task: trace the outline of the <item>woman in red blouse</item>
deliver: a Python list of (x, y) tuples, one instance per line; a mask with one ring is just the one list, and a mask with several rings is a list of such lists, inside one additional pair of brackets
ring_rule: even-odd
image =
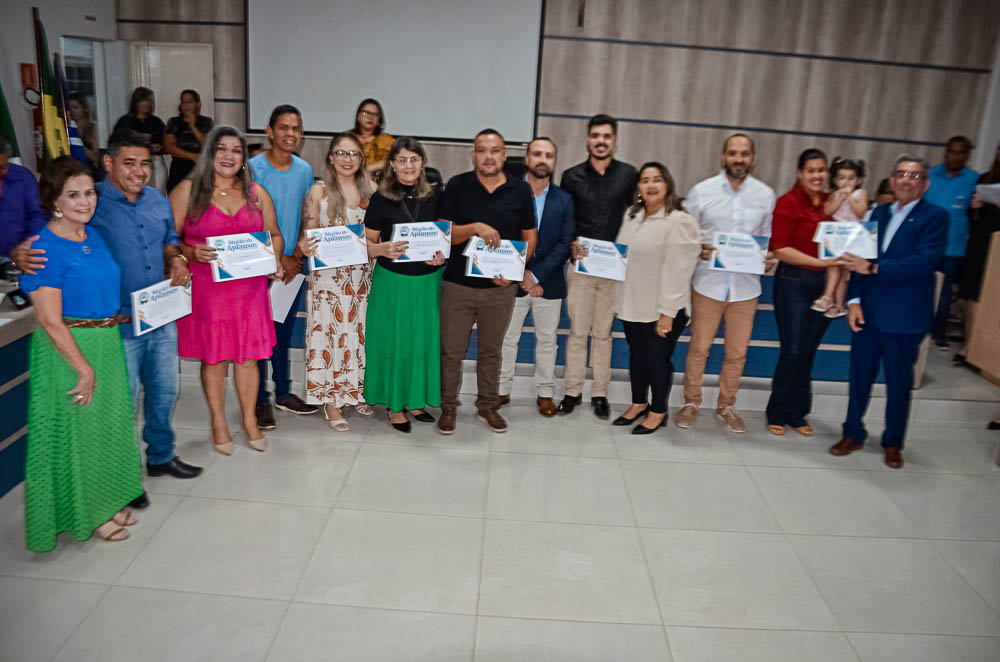
[(825, 283), (825, 268), (839, 264), (839, 260), (822, 260), (817, 257), (817, 244), (812, 241), (818, 222), (829, 219), (823, 210), (826, 201), (829, 176), (826, 154), (817, 149), (807, 149), (800, 155), (797, 168), (797, 182), (792, 189), (777, 200), (773, 215), (770, 249), (780, 262), (774, 281), (774, 308), (780, 344), (780, 355), (772, 382), (772, 389), (766, 412), (769, 432), (782, 436), (787, 425), (803, 436), (810, 437), (814, 434), (805, 418), (812, 406), (811, 376), (814, 357), (831, 319), (811, 309), (812, 302), (822, 294)]

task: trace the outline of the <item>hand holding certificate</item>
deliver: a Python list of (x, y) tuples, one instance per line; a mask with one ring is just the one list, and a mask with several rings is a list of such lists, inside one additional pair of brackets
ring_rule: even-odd
[(274, 274), (278, 269), (269, 231), (261, 231), (208, 237), (206, 239), (207, 246), (216, 251), (216, 258), (210, 263), (214, 282), (220, 282)]
[(452, 234), (450, 221), (427, 222), (398, 223), (393, 226), (391, 242), (406, 242), (407, 246), (404, 253), (392, 261), (396, 262), (413, 262), (434, 260), (438, 251), (447, 259), (450, 255)]
[(573, 264), (575, 273), (624, 282), (627, 268), (628, 246), (609, 241), (587, 238), (582, 236), (577, 238), (577, 242), (581, 249), (582, 254)]
[(169, 279), (131, 293), (133, 312), (133, 327), (136, 337), (184, 317), (192, 312), (191, 293), (191, 285), (181, 286), (172, 286)]
[(364, 224), (352, 224), (305, 230), (305, 234), (311, 249), (308, 254), (310, 270), (318, 270), (368, 263), (369, 259), (365, 234)]
[(766, 269), (765, 264), (768, 247), (768, 237), (741, 233), (715, 232), (713, 236), (714, 251), (711, 260), (710, 270), (763, 275)]
[(818, 258), (823, 259), (830, 259), (840, 257), (847, 253), (866, 259), (876, 259), (878, 254), (877, 231), (877, 222), (836, 222), (826, 221), (818, 224), (813, 240), (819, 245)]
[(500, 245), (495, 248), (488, 247), (483, 239), (477, 236), (472, 236), (468, 242), (464, 254), (467, 259), (465, 276), (493, 279), (497, 278), (513, 282), (519, 282), (523, 280), (526, 260), (527, 243), (521, 241), (501, 240)]

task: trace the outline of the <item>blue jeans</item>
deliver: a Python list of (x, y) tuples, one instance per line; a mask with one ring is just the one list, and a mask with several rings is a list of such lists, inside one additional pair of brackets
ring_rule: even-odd
[(299, 295), (291, 307), (285, 321), (274, 323), (276, 342), (273, 348), (270, 360), (262, 359), (257, 361), (259, 373), (259, 382), (257, 400), (257, 407), (269, 403), (267, 363), (270, 363), (275, 392), (275, 400), (280, 399), (290, 394), (291, 384), (289, 362), (288, 355), (302, 291), (300, 290)]
[(178, 368), (177, 333), (176, 326), (172, 323), (139, 336), (131, 338), (123, 338), (134, 412), (138, 412), (140, 396), (140, 385), (144, 398), (144, 423), (142, 437), (147, 446), (146, 451), (147, 464), (160, 464), (168, 462), (174, 457), (174, 433), (171, 427), (171, 419), (178, 392)]
[(952, 287), (960, 281), (965, 260), (965, 257), (952, 257), (946, 256), (941, 259), (937, 269), (944, 277), (935, 315), (932, 335), (934, 342), (938, 345), (945, 345), (947, 341), (947, 330), (950, 308), (952, 300)]

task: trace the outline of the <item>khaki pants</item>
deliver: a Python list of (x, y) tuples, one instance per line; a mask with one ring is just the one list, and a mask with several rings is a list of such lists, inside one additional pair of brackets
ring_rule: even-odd
[(757, 299), (735, 302), (717, 301), (692, 290), (692, 312), (691, 333), (687, 357), (684, 384), (684, 402), (701, 406), (702, 400), (702, 385), (706, 361), (721, 320), (725, 319), (725, 356), (719, 379), (718, 407), (733, 406), (746, 360), (747, 349), (752, 333), (753, 321), (757, 306)]
[(611, 330), (614, 317), (615, 291), (618, 283), (612, 280), (577, 274), (569, 269), (567, 275), (568, 285), (567, 308), (571, 323), (567, 345), (565, 375), (565, 394), (571, 396), (581, 396), (586, 376), (587, 358), (587, 338), (591, 337), (591, 366), (593, 370), (593, 381), (591, 397), (607, 397), (611, 374), (611, 361), (612, 345)]
[(440, 300), (441, 371), (441, 402), (443, 407), (457, 407), (461, 404), (458, 398), (462, 382), (462, 361), (465, 357), (473, 324), (477, 330), (477, 380), (478, 394), (475, 405), (481, 410), (498, 408), (499, 404), (499, 381), (502, 358), (502, 343), (510, 320), (518, 285), (514, 284), (506, 287), (475, 288), (443, 281)]
[(500, 379), (500, 394), (511, 395), (518, 346), (527, 312), (532, 311), (535, 341), (535, 371), (534, 376), (537, 396), (551, 398), (554, 394), (554, 369), (557, 351), (557, 332), (560, 319), (562, 299), (553, 300), (524, 296), (516, 299), (510, 323), (503, 342), (503, 362)]

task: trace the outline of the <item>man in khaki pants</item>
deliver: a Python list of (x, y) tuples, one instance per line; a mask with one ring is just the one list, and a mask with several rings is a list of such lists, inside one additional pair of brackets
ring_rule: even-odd
[[(588, 123), (587, 144), (588, 160), (563, 172), (561, 186), (573, 199), (576, 232), (578, 236), (609, 241), (615, 241), (621, 225), (624, 211), (634, 196), (638, 177), (635, 167), (612, 158), (617, 145), (617, 121), (609, 115), (600, 114), (592, 117)], [(609, 384), (612, 343), (611, 330), (614, 317), (614, 298), (617, 281), (576, 274), (571, 267), (567, 275), (568, 285), (567, 309), (571, 324), (566, 353), (565, 395), (558, 408), (559, 414), (569, 414), (581, 403), (587, 364), (587, 341), (589, 335), (593, 375), (591, 402), (595, 414), (602, 419), (610, 418), (610, 408), (607, 398)]]
[(716, 414), (722, 423), (733, 432), (744, 433), (746, 429), (744, 420), (733, 410), (745, 362), (761, 287), (759, 275), (710, 270), (713, 234), (717, 232), (734, 232), (770, 236), (775, 194), (770, 187), (750, 175), (755, 162), (755, 146), (750, 137), (739, 133), (731, 136), (724, 142), (721, 158), (722, 172), (695, 185), (682, 205), (700, 224), (702, 232), (702, 254), (693, 278), (691, 322), (691, 331), (684, 383), (684, 405), (677, 415), (676, 426), (689, 429), (695, 425), (702, 398), (702, 386), (705, 364), (721, 320), (725, 320), (725, 356), (720, 376)]

